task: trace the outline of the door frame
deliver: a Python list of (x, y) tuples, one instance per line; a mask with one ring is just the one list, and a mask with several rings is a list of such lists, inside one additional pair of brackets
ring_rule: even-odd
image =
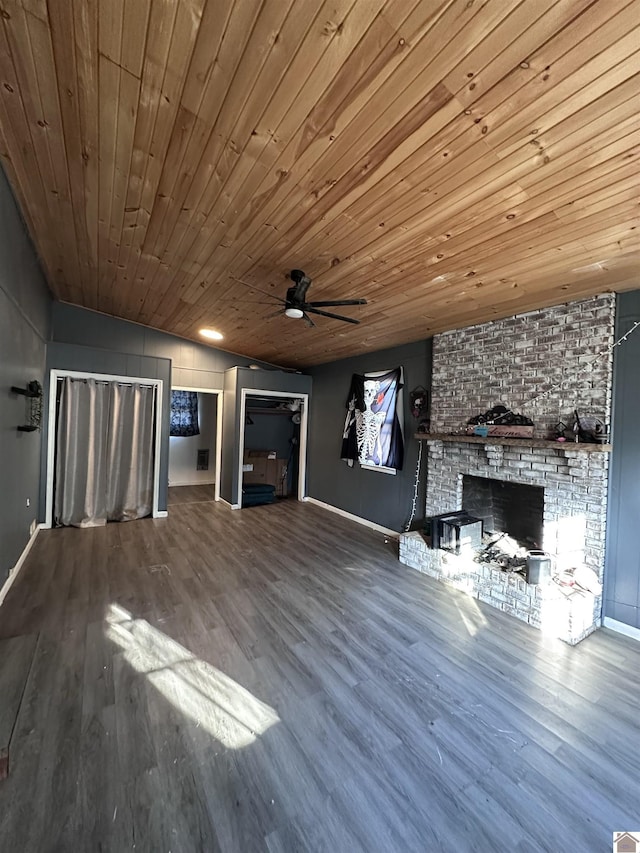
[(53, 496), (56, 431), (56, 400), (58, 380), (68, 377), (76, 379), (94, 379), (104, 382), (116, 382), (124, 384), (138, 383), (155, 387), (155, 395), (156, 414), (154, 426), (154, 460), (152, 518), (167, 517), (167, 512), (158, 510), (159, 495), (161, 440), (162, 430), (163, 380), (151, 378), (116, 375), (71, 370), (51, 369), (49, 375), (48, 423), (47, 446), (46, 485), (45, 518), (43, 527), (49, 529), (53, 527)]
[(222, 433), (224, 394), (223, 390), (218, 388), (206, 388), (172, 384), (171, 390), (190, 391), (205, 394), (211, 394), (216, 396), (216, 438), (215, 461), (214, 500), (220, 501), (221, 466), (222, 462)]
[(308, 438), (308, 410), (309, 394), (305, 393), (277, 391), (243, 387), (241, 390), (240, 411), (239, 458), (237, 474), (238, 503), (233, 505), (232, 509), (238, 509), (242, 507), (242, 487), (246, 416), (247, 397), (256, 396), (264, 396), (289, 400), (293, 399), (302, 400), (302, 407), (300, 429), (299, 456), (299, 467), (297, 500), (304, 501), (306, 497), (306, 462)]

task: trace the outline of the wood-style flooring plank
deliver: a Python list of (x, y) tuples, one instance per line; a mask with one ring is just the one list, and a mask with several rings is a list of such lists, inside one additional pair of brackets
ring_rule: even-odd
[(168, 506), (187, 503), (195, 503), (213, 501), (215, 497), (215, 488), (213, 484), (201, 484), (203, 485), (181, 486), (170, 486), (168, 490)]
[(238, 512), (208, 501), (172, 504), (168, 519), (148, 519), (87, 530), (63, 529), (41, 532), (3, 606), (0, 634), (1, 728), (11, 728), (11, 774), (0, 782), (0, 849), (25, 851), (125, 850), (244, 853), (460, 850), (539, 851), (608, 849), (613, 832), (637, 826), (640, 780), (635, 746), (640, 740), (640, 646), (603, 629), (572, 648), (399, 564), (392, 540), (308, 504), (292, 502)]
[(0, 641), (0, 658), (3, 662), (0, 672), (0, 695), (2, 699), (0, 706), (0, 780), (7, 776), (9, 769), (9, 751), (10, 743), (32, 661), (37, 637), (33, 635), (24, 635)]

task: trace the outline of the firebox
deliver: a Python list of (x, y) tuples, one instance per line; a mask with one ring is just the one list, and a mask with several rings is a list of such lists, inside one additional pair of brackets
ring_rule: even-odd
[(506, 533), (528, 549), (542, 549), (543, 537), (544, 497), (544, 487), (467, 475), (463, 475), (462, 509), (474, 516), (482, 519), (484, 531), (490, 533)]

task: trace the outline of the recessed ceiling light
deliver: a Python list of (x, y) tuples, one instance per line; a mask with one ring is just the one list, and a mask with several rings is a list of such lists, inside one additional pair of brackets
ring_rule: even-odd
[(199, 334), (203, 337), (214, 340), (222, 340), (223, 336), (220, 332), (213, 330), (204, 328), (206, 329), (200, 329)]

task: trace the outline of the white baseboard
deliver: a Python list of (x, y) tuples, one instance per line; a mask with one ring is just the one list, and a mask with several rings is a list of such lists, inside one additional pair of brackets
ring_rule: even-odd
[(228, 501), (225, 499), (219, 496), (218, 500), (222, 503), (226, 505), (228, 507), (233, 510), (236, 510), (241, 508), (241, 504), (232, 504)]
[(158, 510), (154, 513), (153, 514), (153, 518), (167, 518), (168, 516), (168, 511), (166, 510), (164, 511)]
[(339, 515), (350, 520), (368, 527), (376, 531), (384, 534), (390, 537), (398, 538), (400, 534), (398, 532), (346, 511), (312, 497), (307, 496), (303, 500)]
[(13, 568), (11, 569), (7, 578), (0, 590), (0, 607), (3, 603), (6, 596), (21, 570), (26, 560), (26, 558), (40, 530), (45, 528), (45, 524), (38, 524)]
[(603, 626), (619, 633), (623, 634), (640, 642), (640, 629), (614, 619), (608, 617), (604, 617), (603, 622)]

